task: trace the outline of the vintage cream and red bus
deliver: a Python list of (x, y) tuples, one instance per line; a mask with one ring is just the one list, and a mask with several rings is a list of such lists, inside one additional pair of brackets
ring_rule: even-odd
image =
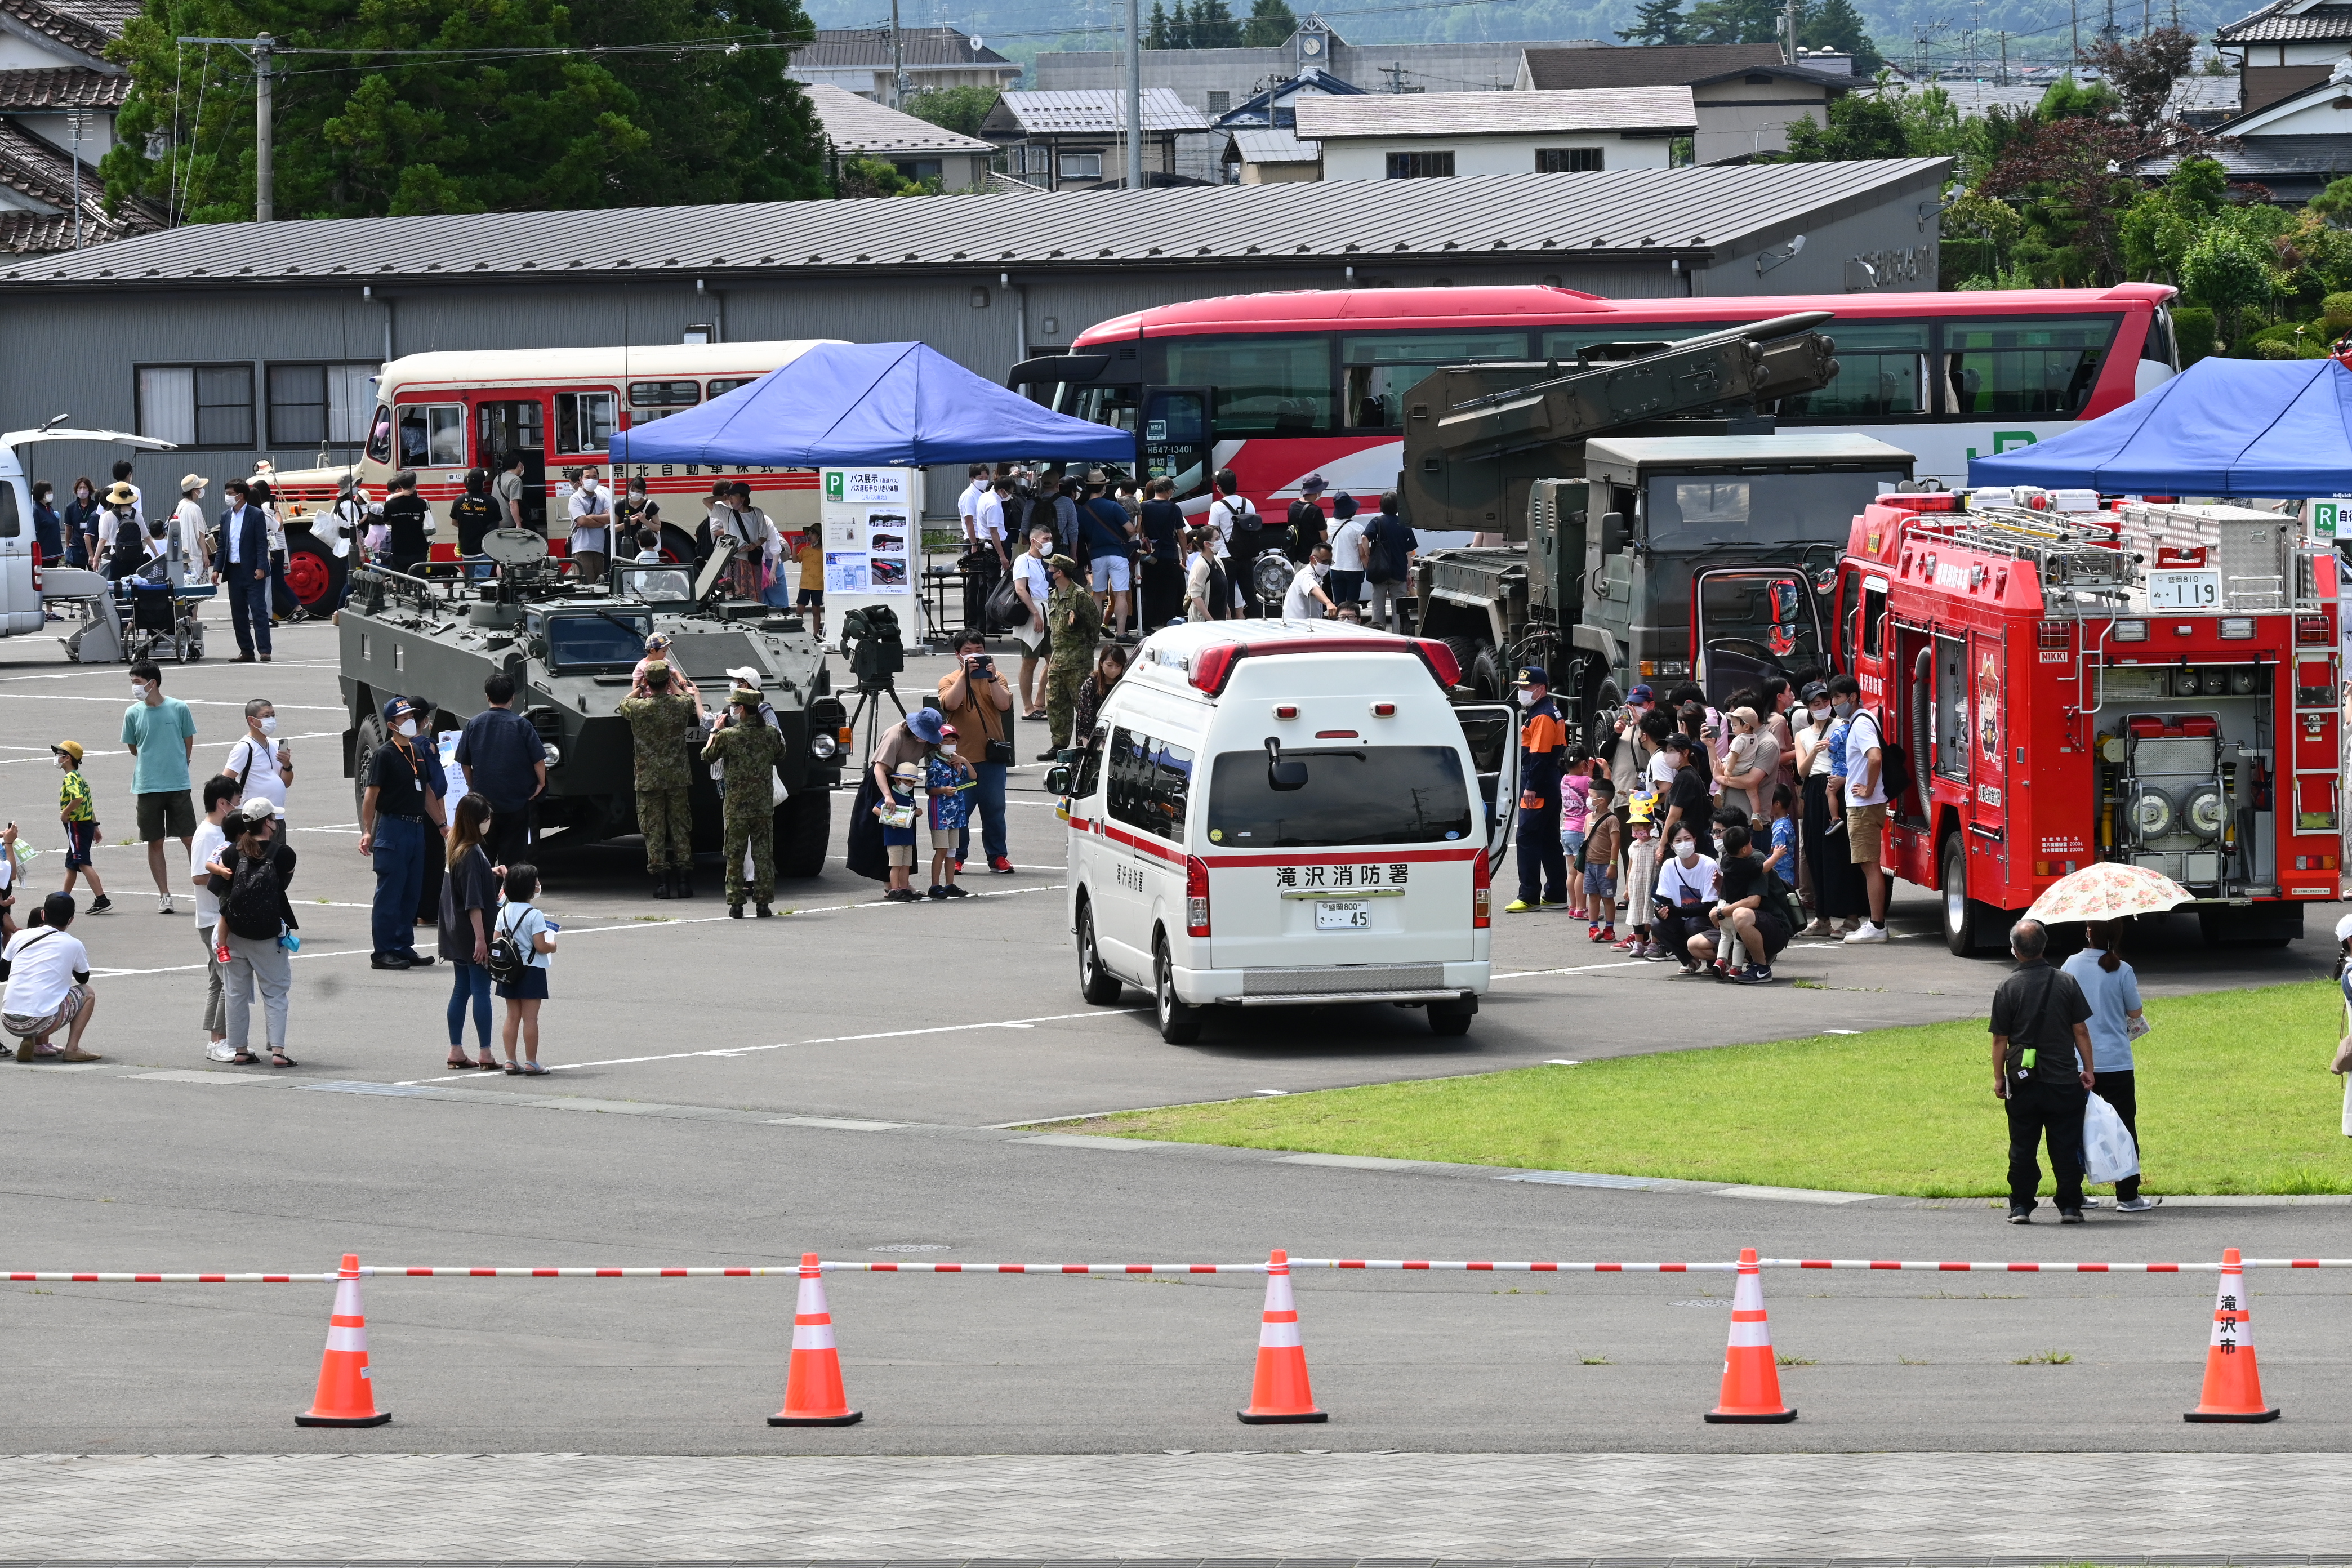
[[(644, 477), (667, 523), (691, 530), (707, 513), (702, 501), (719, 477), (749, 482), (755, 504), (787, 532), (815, 525), (818, 477), (814, 469), (721, 468), (708, 465), (609, 464), (611, 434), (687, 410), (790, 363), (822, 340), (496, 351), (446, 351), (406, 355), (387, 363), (374, 381), (376, 406), (359, 461), (268, 473), (289, 521), (331, 506), (343, 476), (355, 472), (370, 499), (380, 502), (394, 473), (413, 469), (437, 520), (460, 494), (468, 468), (494, 468), (505, 454), (520, 454), (525, 461), (523, 509), (527, 521), (550, 530), (559, 552), (568, 531), (565, 508), (581, 470), (593, 466), (609, 481)], [(325, 600), (340, 584), (343, 566), (298, 528), (289, 530), (289, 587), (308, 605)], [(435, 559), (456, 559), (455, 538), (445, 525), (434, 538)]]
[(1842, 373), (1827, 388), (1779, 405), (1783, 426), (1830, 426), (1874, 437), (1917, 455), (1919, 477), (1965, 486), (1968, 459), (2036, 442), (2126, 403), (2178, 372), (2167, 286), (2135, 283), (2111, 289), (1612, 300), (1546, 285), (1276, 292), (1160, 306), (1102, 322), (1078, 334), (1068, 355), (1027, 362), (1013, 375), (1063, 411), (1137, 432), (1140, 468), (1176, 478), (1181, 494), (1201, 498), (1215, 468), (1232, 467), (1249, 498), (1276, 518), (1310, 473), (1366, 500), (1398, 484), (1402, 395), (1435, 367), (1477, 361), (1569, 360), (1597, 344), (1664, 343), (1738, 323), (1803, 310), (1829, 310)]

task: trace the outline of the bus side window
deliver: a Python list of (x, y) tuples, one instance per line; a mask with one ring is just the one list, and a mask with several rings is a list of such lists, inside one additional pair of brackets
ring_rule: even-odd
[(556, 451), (560, 454), (602, 453), (607, 450), (615, 422), (617, 395), (608, 391), (556, 394)]
[(366, 446), (366, 455), (372, 461), (390, 466), (393, 457), (394, 418), (389, 405), (379, 405), (376, 409)]

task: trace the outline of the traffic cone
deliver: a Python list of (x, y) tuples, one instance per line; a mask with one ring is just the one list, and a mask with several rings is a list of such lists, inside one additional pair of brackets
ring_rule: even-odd
[(1771, 1424), (1793, 1422), (1798, 1412), (1782, 1405), (1762, 1293), (1757, 1252), (1744, 1247), (1738, 1263), (1733, 1310), (1718, 1406), (1705, 1415), (1706, 1422), (1718, 1424)]
[(391, 1413), (375, 1409), (362, 1308), (358, 1258), (353, 1255), (342, 1256), (335, 1299), (312, 1409), (293, 1418), (297, 1426), (356, 1427), (381, 1426), (391, 1421)]
[(2224, 1249), (2200, 1405), (2183, 1415), (2190, 1423), (2261, 1423), (2279, 1419), (2280, 1409), (2265, 1405), (2261, 1387), (2240, 1249)]
[(1260, 1341), (1250, 1405), (1237, 1413), (1241, 1421), (1251, 1425), (1325, 1423), (1328, 1414), (1314, 1405), (1286, 1251), (1277, 1249), (1270, 1253)]
[(798, 1297), (784, 1405), (780, 1414), (766, 1418), (771, 1426), (842, 1426), (860, 1422), (863, 1413), (847, 1407), (834, 1331), (826, 1300), (818, 1254), (806, 1252), (802, 1258)]

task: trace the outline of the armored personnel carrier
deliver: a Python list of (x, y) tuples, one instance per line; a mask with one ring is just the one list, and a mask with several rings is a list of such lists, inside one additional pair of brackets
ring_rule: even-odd
[[(724, 545), (700, 566), (613, 564), (607, 583), (587, 585), (562, 574), (541, 536), (528, 530), (501, 530), (485, 539), (496, 576), (427, 580), (373, 566), (353, 573), (352, 597), (339, 614), (341, 682), (351, 722), (344, 735), (344, 769), (358, 791), (360, 765), (385, 739), (382, 707), (394, 694), (430, 703), (436, 730), (454, 730), (483, 707), (483, 682), (503, 668), (516, 681), (515, 706), (538, 730), (550, 770), (536, 805), (537, 832), (556, 843), (587, 843), (635, 832), (634, 737), (615, 708), (627, 696), (647, 637), (657, 630), (670, 637), (669, 660), (694, 679), (713, 716), (726, 701), (731, 672), (753, 672), (787, 742), (777, 770), (774, 853), (779, 876), (812, 877), (826, 858), (831, 792), (840, 785), (848, 718), (832, 689), (821, 643), (799, 616), (756, 603), (725, 601), (718, 590), (732, 551)], [(719, 848), (722, 809), (710, 773), (697, 760), (691, 768), (696, 849)]]

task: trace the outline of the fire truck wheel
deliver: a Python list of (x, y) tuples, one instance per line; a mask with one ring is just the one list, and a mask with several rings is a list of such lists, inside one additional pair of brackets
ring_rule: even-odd
[(1990, 945), (1998, 938), (1999, 911), (1968, 896), (1966, 848), (1960, 835), (1955, 834), (1946, 838), (1940, 857), (1939, 882), (1944, 906), (1944, 930), (1948, 952), (1956, 956), (1968, 957)]

